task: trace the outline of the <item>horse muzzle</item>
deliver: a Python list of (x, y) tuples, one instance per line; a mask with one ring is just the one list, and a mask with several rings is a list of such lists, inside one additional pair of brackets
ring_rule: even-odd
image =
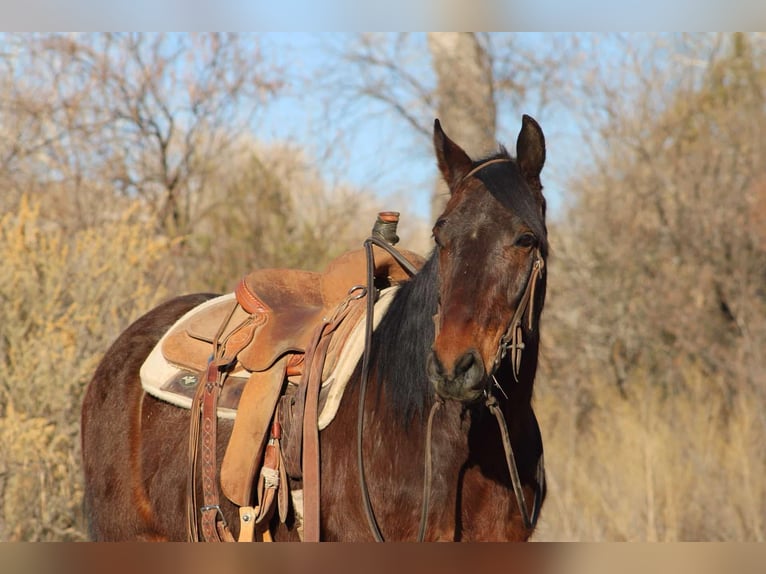
[(427, 360), (427, 374), (438, 395), (445, 399), (450, 399), (465, 403), (470, 403), (476, 401), (482, 396), (486, 386), (486, 376), (484, 362), (478, 350), (470, 349), (451, 364), (446, 364), (433, 350)]

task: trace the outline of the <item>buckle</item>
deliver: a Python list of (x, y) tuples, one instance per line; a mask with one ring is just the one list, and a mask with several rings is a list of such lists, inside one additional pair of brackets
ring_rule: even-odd
[[(357, 300), (362, 298), (366, 296), (367, 292), (367, 288), (363, 285), (355, 285), (349, 289), (348, 294), (350, 300)], [(357, 291), (360, 292), (355, 295), (353, 294)]]

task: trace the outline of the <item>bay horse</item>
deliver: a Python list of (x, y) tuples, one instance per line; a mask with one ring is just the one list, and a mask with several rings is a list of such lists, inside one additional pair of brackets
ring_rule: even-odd
[[(529, 539), (545, 495), (542, 438), (531, 403), (538, 359), (540, 315), (545, 297), (545, 263), (548, 251), (545, 206), (540, 176), (545, 159), (545, 139), (537, 121), (524, 115), (513, 158), (502, 145), (495, 154), (474, 162), (435, 122), (433, 140), (438, 167), (451, 192), (448, 203), (433, 227), (434, 249), (420, 270), (400, 287), (373, 336), (367, 354), (368, 365), (358, 364), (332, 423), (321, 432), (321, 539), (331, 541), (407, 540), (446, 541), (521, 541)], [(125, 330), (104, 357), (85, 393), (82, 411), (82, 445), (86, 508), (92, 540), (186, 540), (187, 459), (190, 412), (146, 395), (139, 381), (139, 368), (160, 338), (177, 319), (214, 295), (194, 294), (171, 299), (143, 316)], [(274, 522), (273, 540), (299, 540), (295, 528)], [(231, 421), (219, 421), (217, 456), (221, 457), (231, 431)], [(220, 512), (236, 529), (237, 507), (223, 499)], [(364, 422), (362, 435), (355, 434), (360, 417)]]

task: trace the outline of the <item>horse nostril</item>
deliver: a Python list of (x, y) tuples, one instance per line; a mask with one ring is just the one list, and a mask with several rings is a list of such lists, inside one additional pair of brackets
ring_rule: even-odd
[(444, 398), (454, 399), (466, 402), (475, 400), (482, 389), (484, 378), (484, 363), (478, 351), (474, 349), (465, 353), (451, 366), (446, 366), (441, 360), (437, 352), (432, 352), (427, 359), (427, 373), (438, 394)]
[(459, 377), (469, 371), (473, 365), (477, 362), (478, 357), (475, 351), (471, 350), (464, 354), (457, 362), (455, 366), (454, 373), (455, 377)]
[(480, 387), (484, 378), (484, 364), (480, 354), (474, 348), (464, 354), (456, 363), (454, 371), (454, 377), (457, 382), (458, 380), (465, 391), (474, 391)]
[(433, 381), (441, 380), (444, 376), (444, 369), (442, 364), (435, 352), (431, 352), (427, 359), (427, 363), (426, 367), (429, 378)]

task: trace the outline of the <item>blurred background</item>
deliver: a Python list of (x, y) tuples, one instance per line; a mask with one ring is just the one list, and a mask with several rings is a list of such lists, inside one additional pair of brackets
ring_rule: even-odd
[(83, 390), (105, 349), (129, 323), (169, 296), (195, 291), (228, 291), (252, 268), (283, 266), (319, 270), (333, 257), (362, 243), (380, 209), (401, 211), (401, 246), (428, 254), (431, 225), (443, 204), (445, 189), (439, 184), (430, 139), (434, 117), (473, 157), (492, 152), (500, 141), (513, 153), (522, 113), (536, 117), (547, 136), (548, 160), (543, 172), (551, 247), (548, 300), (543, 317), (542, 358), (534, 399), (545, 442), (549, 492), (535, 540), (570, 541), (764, 540), (766, 536), (766, 132), (766, 33), (634, 34), (418, 33), (358, 34), (0, 34), (0, 522), (0, 541), (84, 540), (79, 455), (79, 410)]

